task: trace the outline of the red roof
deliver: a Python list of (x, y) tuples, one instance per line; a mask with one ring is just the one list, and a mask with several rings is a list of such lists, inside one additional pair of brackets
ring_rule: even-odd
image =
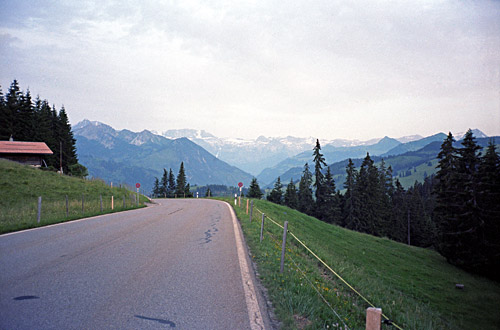
[(49, 147), (43, 142), (29, 142), (7, 141), (0, 141), (0, 153), (17, 154), (53, 154)]

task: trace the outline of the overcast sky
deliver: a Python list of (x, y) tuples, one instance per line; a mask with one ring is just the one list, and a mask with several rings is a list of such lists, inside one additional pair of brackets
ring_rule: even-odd
[(204, 129), (218, 136), (254, 138), (260, 135), (366, 139), (385, 136), (398, 137), (412, 134), (429, 135), (439, 132), (461, 132), (475, 127), (490, 135), (500, 135), (500, 1), (337, 1), (333, 0), (317, 1), (146, 1), (82, 1), (0, 0), (0, 84), (5, 95), (13, 79), (17, 79), (22, 89), (47, 99), (59, 108), (64, 104), (73, 125), (85, 118), (104, 122), (118, 129), (165, 131), (180, 128)]

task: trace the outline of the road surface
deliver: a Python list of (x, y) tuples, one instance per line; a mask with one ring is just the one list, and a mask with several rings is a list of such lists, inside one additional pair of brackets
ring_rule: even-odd
[(196, 199), (180, 200), (157, 200), (157, 205), (143, 209), (96, 217), (43, 228), (0, 236), (0, 329), (258, 329), (268, 327), (268, 319), (254, 287), (246, 265), (248, 261), (242, 248), (237, 248), (240, 237), (227, 204), (216, 201)]

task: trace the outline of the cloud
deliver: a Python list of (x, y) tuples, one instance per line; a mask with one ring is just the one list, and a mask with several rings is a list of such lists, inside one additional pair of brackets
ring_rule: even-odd
[[(8, 61), (9, 66), (0, 68), (0, 81), (4, 84), (17, 77), (21, 82), (40, 89), (40, 94), (53, 102), (64, 103), (73, 122), (86, 118), (105, 121), (117, 127), (135, 129), (202, 128), (219, 135), (239, 134), (243, 136), (274, 135), (321, 135), (328, 138), (343, 137), (366, 138), (390, 134), (430, 134), (429, 128), (445, 131), (473, 123), (486, 131), (500, 133), (491, 123), (493, 118), (500, 122), (499, 86), (500, 78), (500, 3), (491, 1), (430, 1), (414, 2), (330, 1), (291, 1), (284, 4), (265, 1), (218, 2), (110, 1), (52, 2), (42, 9), (24, 1), (9, 3), (4, 14), (0, 14), (0, 56)], [(421, 116), (433, 118), (432, 111), (455, 115), (447, 120), (443, 114), (434, 116), (438, 122), (431, 125), (415, 118)], [(327, 124), (317, 125), (317, 117)]]

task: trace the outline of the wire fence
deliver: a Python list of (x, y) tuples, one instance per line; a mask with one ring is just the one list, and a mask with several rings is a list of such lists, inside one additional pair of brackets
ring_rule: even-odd
[[(302, 247), (318, 262), (337, 278), (351, 291), (371, 307), (375, 308), (375, 305), (357, 290), (329, 265), (324, 261), (315, 253), (300, 239), (292, 232), (288, 229), (286, 225), (282, 225), (268, 216), (258, 208), (256, 208), (257, 212), (263, 217), (261, 232), (265, 231), (270, 238), (279, 246), (280, 244), (279, 240), (264, 224), (266, 218), (270, 223), (284, 231), (287, 230), (284, 233), (283, 240), (286, 241), (286, 234), (288, 234)], [(300, 267), (298, 262), (294, 259), (292, 254), (290, 252), (287, 257), (301, 275), (315, 291), (318, 296), (328, 308), (336, 318), (340, 320), (344, 327), (344, 329), (349, 329), (348, 325), (343, 321), (347, 318), (341, 316), (328, 301), (328, 300), (318, 289), (313, 283), (304, 270)], [(381, 314), (384, 319), (383, 323), (387, 325), (391, 325), (400, 330), (402, 330), (402, 328), (391, 320), (388, 316), (382, 313)], [(252, 220), (253, 204), (252, 200), (250, 211), (250, 221)], [(247, 199), (247, 215), (249, 211), (248, 203)], [(283, 266), (283, 257), (281, 262)], [(284, 250), (285, 245), (283, 243), (283, 248)], [(239, 204), (241, 208), (241, 203), (239, 203)]]
[(14, 206), (2, 206), (0, 214), (0, 228), (4, 232), (28, 225), (30, 227), (40, 224), (40, 225), (53, 223), (117, 211), (121, 211), (138, 207), (139, 205), (137, 197), (135, 193), (128, 193), (119, 195), (90, 195), (72, 196), (62, 195), (58, 197), (45, 198), (42, 196), (28, 199), (16, 202)]

